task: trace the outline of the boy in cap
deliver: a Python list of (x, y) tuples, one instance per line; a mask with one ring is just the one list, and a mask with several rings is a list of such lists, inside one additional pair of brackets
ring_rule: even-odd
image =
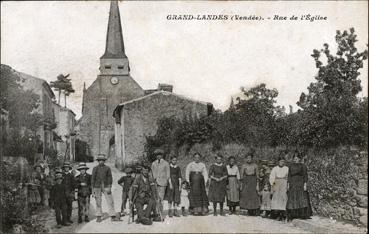
[(158, 194), (160, 201), (160, 210), (163, 211), (163, 202), (165, 194), (166, 189), (169, 182), (169, 185), (170, 189), (174, 189), (173, 188), (170, 178), (170, 168), (169, 163), (165, 160), (163, 159), (164, 153), (165, 152), (161, 149), (157, 149), (154, 151), (154, 155), (155, 155), (157, 159), (152, 163), (152, 173), (157, 185)]
[(51, 198), (51, 206), (55, 211), (57, 226), (57, 228), (60, 228), (63, 224), (63, 226), (67, 226), (71, 225), (67, 222), (67, 196), (65, 188), (62, 182), (63, 180), (63, 173), (61, 169), (56, 169), (55, 172), (55, 183), (51, 188), (50, 194)]
[[(149, 176), (149, 166), (143, 165), (141, 170), (141, 174), (137, 175), (132, 185), (132, 192), (130, 200), (134, 203), (137, 210), (137, 215), (138, 217), (137, 222), (141, 223), (145, 225), (151, 225), (152, 223), (151, 216), (152, 212), (154, 217), (153, 221), (162, 221), (158, 214), (156, 208), (156, 204), (157, 194), (155, 182), (153, 178)], [(145, 210), (144, 208), (145, 204), (146, 206)]]
[(78, 203), (78, 223), (82, 223), (82, 221), (83, 217), (86, 222), (89, 222), (88, 213), (89, 212), (90, 196), (92, 192), (91, 189), (91, 177), (92, 176), (87, 173), (88, 168), (85, 163), (80, 163), (77, 169), (80, 173), (76, 178), (76, 187), (75, 191)]
[(75, 196), (74, 195), (75, 184), (75, 180), (74, 176), (71, 171), (72, 171), (72, 167), (70, 163), (69, 162), (65, 162), (63, 165), (64, 174), (63, 177), (63, 185), (64, 185), (67, 196), (67, 222), (72, 223), (74, 222), (72, 220), (71, 222), (72, 211), (73, 207), (72, 206)]
[(96, 201), (96, 210), (97, 222), (101, 222), (102, 210), (101, 201), (102, 203), (102, 194), (104, 194), (108, 207), (108, 211), (112, 221), (120, 221), (119, 215), (117, 215), (114, 209), (114, 202), (111, 190), (112, 184), (112, 175), (111, 170), (105, 163), (106, 157), (102, 154), (98, 154), (97, 160), (99, 164), (93, 168), (92, 175), (91, 183), (93, 191), (94, 196)]
[(125, 174), (127, 175), (122, 176), (118, 181), (118, 183), (121, 187), (122, 185), (122, 198), (121, 213), (123, 217), (125, 214), (126, 205), (128, 198), (129, 191), (134, 180), (134, 179), (132, 176), (132, 168), (129, 168), (129, 167), (125, 169)]

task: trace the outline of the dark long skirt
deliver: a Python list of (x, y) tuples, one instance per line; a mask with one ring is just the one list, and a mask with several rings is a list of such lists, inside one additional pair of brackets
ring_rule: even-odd
[(212, 202), (224, 202), (225, 200), (227, 186), (227, 182), (224, 178), (224, 180), (220, 181), (211, 180), (209, 188), (209, 201)]
[(208, 210), (209, 203), (205, 188), (205, 181), (203, 175), (200, 173), (195, 172), (191, 172), (190, 175), (190, 191), (189, 195), (190, 209), (195, 211), (196, 212), (201, 211), (199, 210), (207, 212)]
[(173, 190), (172, 188), (171, 190), (169, 185), (167, 186), (165, 195), (164, 200), (167, 200), (169, 204), (170, 203), (174, 203), (178, 205), (180, 202), (180, 192), (179, 185), (179, 181), (178, 179), (176, 180), (172, 180)]
[(296, 175), (298, 176), (294, 176), (290, 177), (289, 182), (289, 188), (287, 196), (288, 196), (287, 204), (286, 208), (289, 210), (292, 210), (306, 208), (308, 207), (308, 204), (307, 197), (304, 190), (304, 185), (303, 176)]
[(240, 205), (241, 209), (251, 210), (255, 210), (260, 208), (260, 200), (256, 190), (257, 180), (256, 175), (252, 175), (250, 176), (246, 176), (243, 178), (242, 185), (242, 190), (240, 196)]

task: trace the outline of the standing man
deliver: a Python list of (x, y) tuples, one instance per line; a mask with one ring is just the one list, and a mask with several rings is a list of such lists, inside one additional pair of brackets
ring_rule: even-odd
[(72, 211), (73, 207), (72, 206), (75, 196), (74, 195), (75, 184), (75, 180), (74, 176), (71, 171), (72, 171), (72, 167), (70, 163), (69, 162), (65, 162), (63, 166), (64, 173), (63, 178), (63, 185), (64, 185), (67, 198), (66, 219), (66, 221), (71, 224), (74, 222), (72, 220), (71, 222)]
[(82, 223), (84, 217), (85, 222), (89, 222), (88, 214), (89, 212), (90, 198), (91, 192), (92, 194), (91, 187), (91, 175), (87, 173), (88, 168), (85, 163), (80, 163), (77, 169), (80, 173), (76, 178), (76, 184), (75, 195), (77, 199), (78, 203), (78, 223)]
[[(155, 182), (153, 178), (149, 176), (149, 166), (143, 165), (141, 170), (141, 174), (137, 175), (132, 185), (132, 193), (130, 199), (135, 205), (137, 209), (137, 213), (138, 217), (137, 222), (141, 223), (145, 225), (151, 225), (152, 223), (151, 215), (153, 212), (153, 221), (162, 221), (157, 212), (156, 207), (157, 192), (155, 188)], [(144, 209), (144, 205), (147, 207)]]
[(155, 155), (157, 159), (152, 163), (152, 171), (153, 177), (157, 185), (158, 194), (160, 201), (160, 205), (159, 209), (160, 209), (162, 214), (163, 208), (163, 202), (166, 189), (166, 188), (169, 182), (170, 189), (174, 189), (173, 188), (170, 178), (170, 167), (168, 162), (163, 159), (164, 153), (164, 151), (160, 149), (156, 149), (154, 152), (154, 156)]
[(96, 201), (96, 210), (97, 222), (101, 222), (102, 210), (102, 205), (101, 207), (102, 199), (102, 194), (104, 194), (108, 207), (108, 212), (111, 217), (111, 221), (120, 221), (120, 217), (116, 213), (114, 209), (114, 202), (111, 189), (112, 187), (112, 180), (113, 182), (111, 170), (105, 163), (106, 158), (103, 154), (99, 154), (97, 158), (98, 165), (93, 168), (91, 181), (93, 193)]

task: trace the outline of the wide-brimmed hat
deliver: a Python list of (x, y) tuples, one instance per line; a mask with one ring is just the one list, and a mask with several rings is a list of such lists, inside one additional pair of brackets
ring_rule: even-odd
[(87, 170), (90, 168), (88, 167), (87, 167), (86, 163), (82, 163), (84, 162), (80, 163), (79, 162), (77, 169), (78, 170), (84, 170), (82, 169)]
[(96, 159), (98, 161), (106, 161), (106, 158), (104, 154), (99, 154)]
[(164, 151), (161, 149), (156, 149), (154, 152), (154, 154), (155, 156), (160, 155), (164, 155)]
[(128, 167), (125, 169), (125, 173), (127, 174), (132, 173), (132, 168)]
[(55, 175), (59, 174), (63, 174), (62, 169), (60, 168), (55, 168), (54, 171), (55, 171)]
[(66, 162), (63, 164), (63, 168), (67, 167), (71, 169), (72, 169), (72, 164), (71, 166), (70, 162)]

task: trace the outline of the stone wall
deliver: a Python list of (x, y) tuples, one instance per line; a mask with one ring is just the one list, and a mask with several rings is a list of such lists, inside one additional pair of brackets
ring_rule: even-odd
[[(136, 160), (144, 155), (145, 151), (144, 147), (146, 142), (146, 137), (154, 135), (157, 130), (157, 124), (159, 120), (165, 117), (175, 117), (181, 120), (186, 117), (200, 117), (208, 114), (208, 107), (206, 103), (195, 101), (173, 94), (169, 92), (162, 91), (160, 92), (154, 93), (134, 101), (125, 104), (121, 111), (121, 125), (116, 130), (115, 138), (116, 142), (116, 152), (118, 160), (124, 160), (124, 162), (118, 162), (118, 164), (129, 164)], [(120, 147), (119, 141), (123, 142)]]
[[(109, 141), (114, 135), (114, 123), (113, 112), (117, 105), (123, 102), (143, 96), (145, 91), (129, 76), (116, 76), (118, 80), (118, 84), (112, 84), (110, 80), (112, 76), (99, 76), (88, 89), (84, 91), (83, 104), (83, 111), (79, 126), (79, 139), (88, 143), (92, 156), (96, 157), (98, 153), (102, 153), (108, 156), (110, 151), (109, 146)], [(101, 129), (99, 129), (99, 125), (101, 122)]]
[[(338, 220), (341, 220), (360, 225), (367, 226), (368, 190), (367, 184), (368, 182), (368, 156), (367, 151), (361, 151), (355, 148), (349, 147), (342, 147), (340, 148), (319, 150), (317, 149), (300, 149), (305, 156), (304, 160), (308, 168), (308, 173), (309, 177), (308, 188), (314, 214)], [(198, 152), (204, 156), (204, 161), (208, 168), (215, 159), (215, 155), (221, 153), (226, 159), (230, 156), (235, 156), (239, 167), (245, 162), (244, 156), (251, 148), (236, 144), (230, 144), (222, 146), (220, 150), (214, 150), (213, 144), (198, 144), (192, 147), (184, 146), (171, 153), (179, 155), (179, 164), (184, 174), (185, 167), (192, 159), (193, 153)], [(253, 148), (255, 151), (255, 159), (260, 163), (264, 160), (275, 162), (280, 155), (284, 155), (287, 150), (287, 158), (290, 162), (295, 148), (289, 148), (279, 147), (277, 148)]]

